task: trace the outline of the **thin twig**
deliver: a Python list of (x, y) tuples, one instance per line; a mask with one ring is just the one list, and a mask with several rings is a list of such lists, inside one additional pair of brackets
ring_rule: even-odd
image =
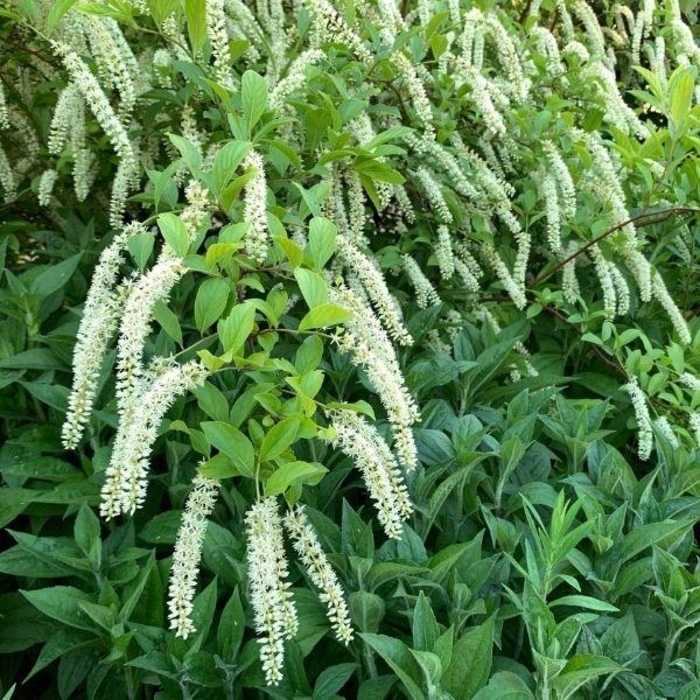
[(646, 212), (619, 223), (587, 242), (580, 248), (559, 262), (552, 269), (543, 271), (535, 279), (530, 286), (535, 287), (541, 282), (549, 277), (597, 243), (617, 231), (631, 224), (639, 226), (645, 226), (660, 222), (676, 214), (695, 213), (700, 213), (700, 209), (693, 207), (675, 207), (670, 209), (653, 212)]

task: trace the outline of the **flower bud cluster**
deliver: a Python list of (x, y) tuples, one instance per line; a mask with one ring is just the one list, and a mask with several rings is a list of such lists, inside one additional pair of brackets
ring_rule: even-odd
[(298, 627), (297, 613), (289, 590), (290, 584), (287, 580), (288, 565), (284, 549), (282, 523), (275, 497), (266, 497), (259, 500), (250, 507), (245, 518), (248, 547), (247, 559), (251, 601), (254, 613), (254, 621), (260, 647), (260, 657), (267, 684), (276, 686), (283, 680), (284, 652), (284, 639), (290, 639), (296, 634)]
[(68, 403), (68, 409), (62, 430), (62, 441), (65, 449), (73, 449), (77, 446), (92, 409), (101, 365), (107, 350), (107, 346), (116, 328), (121, 306), (123, 291), (116, 288), (116, 284), (128, 240), (133, 234), (140, 231), (140, 225), (134, 224), (118, 232), (110, 245), (104, 249), (96, 266), (84, 306), (73, 356), (73, 384)]
[(332, 300), (349, 311), (352, 315), (345, 325), (345, 332), (337, 337), (337, 343), (341, 351), (350, 353), (353, 364), (364, 367), (370, 382), (377, 393), (386, 411), (394, 433), (396, 451), (400, 461), (406, 468), (413, 469), (417, 464), (417, 451), (411, 427), (419, 418), (418, 407), (408, 391), (392, 344), (385, 330), (371, 308), (361, 300), (359, 296), (348, 288), (332, 289)]
[(551, 173), (547, 173), (540, 179), (540, 192), (545, 201), (545, 212), (547, 223), (547, 240), (550, 250), (556, 254), (560, 253), (562, 248), (561, 235), (561, 221), (560, 210), (556, 179)]
[(594, 12), (585, 0), (576, 0), (573, 4), (573, 9), (576, 16), (584, 25), (589, 45), (594, 55), (597, 59), (606, 62), (607, 57), (605, 41), (599, 22)]
[(69, 132), (71, 136), (71, 141), (81, 146), (84, 142), (84, 101), (80, 91), (74, 83), (69, 83), (60, 93), (55, 106), (49, 129), (48, 148), (49, 153), (53, 155), (60, 155), (68, 139)]
[(629, 313), (631, 301), (629, 286), (624, 276), (617, 265), (613, 261), (608, 261), (608, 268), (615, 288), (615, 292), (617, 300), (617, 304), (616, 315), (623, 316)]
[(689, 423), (695, 439), (696, 444), (700, 447), (700, 413), (690, 413), (689, 416)]
[(438, 184), (432, 172), (427, 167), (420, 165), (417, 170), (416, 175), (418, 182), (436, 214), (443, 223), (452, 223), (453, 219), (452, 214), (449, 209)]
[[(124, 116), (131, 114), (135, 106), (136, 92), (134, 77), (137, 73), (136, 62), (128, 43), (124, 40), (118, 25), (112, 18), (90, 15), (84, 18), (85, 33), (90, 47), (90, 52), (95, 62), (102, 85), (113, 87), (119, 96), (119, 111)], [(122, 41), (118, 43), (117, 36), (121, 37)]]
[(203, 384), (210, 372), (198, 361), (193, 360), (183, 365), (175, 364), (159, 373), (153, 382), (139, 393), (137, 404), (130, 406), (128, 411), (122, 411), (110, 463), (106, 470), (106, 480), (102, 490), (101, 516), (109, 519), (121, 513), (132, 515), (145, 502), (150, 454), (163, 418), (177, 397)]
[(302, 506), (298, 506), (290, 511), (284, 519), (284, 526), (292, 541), (293, 546), (299, 557), (303, 566), (312, 582), (320, 590), (319, 599), (327, 606), (327, 615), (337, 639), (346, 646), (353, 639), (353, 635), (348, 608), (339, 581), (328, 559), (319, 542), (318, 538), (307, 517)]
[(609, 122), (625, 133), (634, 133), (641, 139), (646, 139), (650, 133), (648, 127), (640, 121), (635, 112), (625, 102), (619, 91), (615, 74), (601, 62), (592, 62), (582, 71), (582, 76), (592, 84), (597, 86), (597, 91), (603, 101), (606, 117)]
[(38, 188), (38, 201), (41, 206), (48, 206), (51, 201), (52, 192), (58, 175), (57, 171), (53, 169), (47, 169), (42, 173)]
[(401, 311), (398, 302), (388, 289), (384, 276), (374, 260), (366, 255), (343, 235), (339, 234), (336, 239), (336, 243), (339, 254), (347, 268), (357, 276), (372, 305), (376, 310), (386, 330), (394, 340), (403, 345), (411, 345), (413, 340), (405, 328)]
[(659, 302), (666, 312), (682, 344), (689, 345), (692, 339), (688, 325), (680, 310), (668, 290), (662, 276), (658, 272), (654, 272), (652, 276), (652, 294)]
[(448, 227), (444, 225), (439, 225), (437, 231), (437, 240), (433, 248), (438, 264), (442, 279), (446, 281), (452, 278), (455, 271), (455, 260), (452, 245), (451, 236)]
[(420, 308), (424, 308), (441, 303), (441, 300), (429, 279), (425, 275), (418, 264), (413, 257), (408, 254), (404, 254), (403, 259), (404, 265), (404, 269), (415, 292), (416, 296), (416, 303)]
[(515, 305), (519, 309), (525, 308), (527, 301), (523, 287), (509, 270), (498, 252), (490, 242), (484, 242), (482, 249), (483, 254), (488, 264), (492, 269)]
[(330, 42), (343, 44), (349, 48), (362, 63), (371, 64), (373, 57), (364, 44), (361, 38), (354, 30), (350, 28), (345, 20), (333, 4), (327, 0), (303, 0), (313, 16), (312, 33), (312, 44), (314, 48), (318, 48), (324, 44)]
[(190, 493), (185, 504), (184, 511), (177, 535), (170, 574), (168, 593), (169, 627), (174, 630), (176, 635), (185, 639), (196, 630), (192, 618), (193, 604), (202, 553), (202, 548), (208, 523), (208, 518), (214, 508), (219, 482), (197, 474), (193, 479)]
[(361, 473), (370, 495), (376, 506), (379, 520), (389, 538), (401, 538), (403, 523), (413, 510), (405, 483), (391, 450), (372, 424), (359, 415), (347, 410), (338, 410), (330, 413), (330, 421), (335, 433), (334, 443), (353, 461)]
[(227, 29), (227, 19), (224, 0), (207, 0), (205, 9), (207, 32), (210, 43), (216, 80), (223, 86), (229, 89), (234, 89), (234, 81), (231, 68), (230, 39)]
[(416, 70), (415, 66), (405, 54), (400, 51), (397, 51), (392, 54), (392, 60), (398, 71), (403, 84), (411, 100), (414, 109), (418, 118), (423, 126), (425, 139), (434, 139), (435, 136), (434, 131), (432, 111), (432, 107), (423, 83)]
[(247, 185), (245, 191), (243, 220), (249, 224), (245, 236), (246, 253), (257, 263), (261, 264), (266, 260), (268, 248), (267, 211), (266, 203), (267, 191), (263, 160), (257, 152), (251, 150), (244, 160), (244, 167), (254, 169), (254, 173)]
[(286, 75), (275, 84), (270, 94), (269, 102), (271, 110), (276, 112), (282, 109), (285, 103), (287, 98), (291, 96), (305, 84), (307, 79), (306, 72), (308, 67), (322, 62), (326, 56), (325, 52), (319, 49), (310, 48), (304, 51), (298, 56), (294, 60), (291, 64)]
[(0, 130), (6, 130), (10, 128), (10, 124), (9, 113), (6, 98), (4, 87), (2, 81), (0, 81)]
[(534, 38), (537, 52), (544, 56), (546, 60), (546, 70), (553, 76), (560, 76), (565, 70), (562, 62), (558, 44), (554, 35), (545, 27), (535, 25), (531, 30), (530, 34)]
[(530, 85), (529, 81), (525, 77), (519, 56), (519, 52), (513, 42), (509, 33), (494, 13), (489, 12), (484, 17), (486, 32), (495, 45), (498, 57), (505, 74), (505, 83), (507, 90), (518, 103), (526, 100), (528, 96)]
[(60, 57), (74, 84), (83, 96), (85, 103), (89, 106), (98, 122), (110, 140), (117, 154), (123, 162), (131, 178), (137, 170), (137, 160), (130, 139), (124, 126), (115, 112), (98, 81), (83, 61), (73, 49), (64, 43), (52, 42), (52, 47), (56, 55)]
[(653, 445), (653, 436), (652, 425), (645, 397), (637, 381), (636, 377), (631, 377), (629, 381), (623, 388), (627, 391), (630, 396), (637, 422), (638, 440), (638, 454), (639, 458), (645, 461), (650, 457)]
[(668, 419), (666, 416), (661, 416), (655, 419), (654, 424), (659, 432), (662, 434), (672, 448), (678, 448), (680, 445), (679, 441)]
[(576, 189), (568, 167), (561, 155), (551, 141), (545, 140), (543, 143), (543, 149), (546, 156), (549, 167), (549, 173), (554, 179), (561, 198), (561, 210), (564, 217), (568, 219), (574, 217), (576, 212)]
[(484, 77), (475, 67), (471, 66), (464, 71), (463, 80), (471, 87), (471, 96), (478, 111), (481, 115), (488, 133), (496, 135), (506, 135), (507, 129), (503, 117), (496, 106), (497, 102), (503, 103), (508, 101), (502, 99), (495, 85)]
[(609, 267), (608, 261), (604, 258), (599, 246), (596, 244), (587, 249), (593, 262), (603, 295), (603, 305), (608, 317), (614, 318), (617, 306), (617, 299), (615, 291), (615, 287)]

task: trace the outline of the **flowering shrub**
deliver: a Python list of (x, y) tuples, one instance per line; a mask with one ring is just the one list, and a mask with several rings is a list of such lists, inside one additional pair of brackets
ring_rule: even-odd
[(370, 2), (198, 0), (11, 2), (0, 13), (0, 171), (4, 318), (0, 343), (4, 445), (0, 454), (6, 549), (0, 555), (0, 613), (21, 631), (0, 646), (17, 657), (20, 674), (0, 672), (8, 697), (43, 684), (62, 698), (280, 697), (453, 698), (693, 697), (700, 685), (696, 646), (698, 573), (692, 569), (700, 430), (696, 244), (700, 51), (692, 33), (694, 8), (671, 0), (630, 5), (571, 3)]

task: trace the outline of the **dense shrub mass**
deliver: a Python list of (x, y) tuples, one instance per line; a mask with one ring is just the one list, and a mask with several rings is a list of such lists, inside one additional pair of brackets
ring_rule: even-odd
[(693, 528), (700, 517), (700, 327), (699, 321), (700, 95), (696, 2), (487, 1), (305, 0), (10, 0), (0, 7), (0, 476), (0, 631), (0, 693), (6, 698), (223, 698), (475, 700), (700, 698), (700, 581)]

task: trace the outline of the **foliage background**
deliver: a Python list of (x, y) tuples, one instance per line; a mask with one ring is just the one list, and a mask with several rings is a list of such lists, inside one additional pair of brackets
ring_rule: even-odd
[[(321, 39), (325, 61), (306, 70), (303, 82), (283, 108), (262, 110), (253, 126), (237, 82), (246, 70), (270, 71), (271, 37), (234, 36), (229, 48), (235, 89), (221, 88), (201, 3), (11, 3), (0, 11), (0, 74), (12, 122), (0, 135), (18, 187), (0, 207), (1, 244), (0, 397), (1, 430), (0, 679), (6, 697), (115, 698), (273, 697), (284, 698), (679, 698), (700, 698), (698, 620), (700, 597), (694, 528), (698, 520), (698, 449), (693, 424), (698, 392), (680, 380), (685, 373), (698, 377), (697, 258), (698, 159), (697, 54), (687, 54), (674, 29), (675, 4), (654, 5), (649, 47), (664, 37), (666, 80), (649, 50), (638, 61), (652, 73), (635, 70), (632, 32), (620, 32), (620, 9), (600, 2), (594, 8), (616, 57), (614, 73), (620, 93), (650, 131), (642, 138), (610, 117), (608, 96), (596, 90), (586, 67), (603, 63), (582, 20), (575, 19), (575, 36), (596, 58), (567, 54), (562, 78), (532, 40), (534, 24), (548, 27), (564, 49), (561, 3), (459, 5), (460, 17), (475, 9), (496, 17), (524, 60), (532, 85), (526, 97), (502, 110), (510, 143), (495, 153), (513, 190), (509, 206), (532, 240), (522, 304), (488, 265), (478, 290), (440, 274), (435, 241), (441, 216), (416, 179), (420, 165), (431, 164), (454, 222), (450, 234), (476, 254), (491, 244), (512, 271), (520, 247), (505, 225), (498, 192), (486, 190), (476, 209), (464, 202), (447, 172), (396, 130), (372, 146), (358, 143), (348, 123), (367, 110), (379, 134), (400, 123), (424, 135), (426, 127), (390, 55), (397, 47), (423, 70), (438, 142), (454, 148), (453, 133), (484, 156), (495, 139), (470, 87), (440, 67), (440, 57), (455, 42), (454, 3), (413, 6), (414, 20), (388, 48), (378, 36), (379, 21), (371, 5), (342, 5), (343, 16), (373, 54), (368, 67), (337, 37)], [(182, 31), (182, 49), (141, 94), (129, 132), (142, 153), (140, 187), (132, 189), (128, 217), (144, 218), (182, 209), (185, 178), (205, 180), (218, 200), (204, 245), (187, 258), (189, 271), (166, 304), (157, 306), (148, 355), (225, 354), (216, 324), (249, 298), (266, 299), (277, 318), (256, 314), (256, 331), (205, 387), (175, 402), (154, 449), (148, 500), (134, 517), (101, 523), (95, 512), (117, 422), (111, 355), (101, 376), (98, 406), (78, 451), (65, 452), (59, 438), (71, 381), (71, 358), (80, 312), (99, 253), (111, 241), (110, 196), (118, 160), (98, 125), (89, 117), (87, 142), (96, 156), (91, 195), (79, 202), (71, 178), (77, 153), (50, 154), (46, 148), (57, 92), (67, 76), (47, 41), (71, 15), (116, 20), (133, 50), (151, 59), (156, 48), (178, 48), (163, 23), (172, 10)], [(330, 342), (331, 331), (296, 332), (310, 305), (293, 270), (319, 271), (302, 251), (309, 220), (327, 214), (334, 162), (358, 176), (366, 199), (362, 219), (372, 253), (400, 304), (414, 346), (399, 353), (406, 384), (421, 406), (422, 420), (414, 433), (421, 465), (408, 479), (415, 510), (399, 540), (386, 540), (350, 460), (328, 445), (320, 408), (332, 402), (356, 402), (390, 432), (367, 378)], [(264, 685), (248, 598), (243, 517), (256, 492), (254, 481), (236, 476), (225, 481), (206, 538), (195, 612), (198, 634), (184, 642), (167, 630), (165, 600), (172, 550), (189, 484), (201, 458), (233, 447), (214, 432), (223, 423), (243, 430), (259, 455), (266, 434), (300, 409), (310, 399), (311, 425), (289, 439), (295, 459), (324, 465), (329, 471), (316, 485), (291, 484), (287, 498), (302, 498), (346, 591), (357, 639), (347, 648), (333, 641), (324, 610), (299, 569), (291, 567), (301, 629), (287, 647), (285, 682), (273, 689)], [(272, 244), (265, 264), (256, 265), (239, 250), (230, 264), (212, 264), (212, 247), (228, 223), (241, 221), (246, 172), (204, 162), (208, 146), (251, 140), (263, 154), (268, 176), (268, 224), (286, 243)], [(640, 302), (612, 209), (585, 177), (600, 178), (599, 163), (572, 135), (573, 126), (595, 135), (616, 158), (616, 173), (645, 258), (661, 274), (690, 331), (687, 343), (657, 298)], [(569, 299), (559, 276), (562, 259), (549, 249), (541, 173), (547, 166), (546, 139), (565, 155), (577, 188), (576, 212), (561, 229), (576, 253), (580, 292)], [(599, 238), (605, 259), (619, 265), (631, 291), (629, 311), (611, 315), (589, 248)], [(674, 435), (654, 426), (651, 458), (638, 458), (638, 417), (623, 386), (636, 377), (653, 416), (667, 416)], [(284, 70), (301, 51), (320, 4), (285, 16)], [(379, 188), (403, 180), (417, 212), (414, 224), (377, 204)], [(401, 256), (413, 254), (441, 300), (422, 309)], [(164, 241), (158, 233), (131, 240), (127, 268), (147, 270)], [(487, 44), (483, 75), (508, 81), (497, 44)], [(37, 204), (40, 176), (50, 166), (59, 173), (48, 208)], [(298, 381), (319, 370), (323, 384), (313, 393)], [(686, 2), (677, 15), (692, 26), (697, 8)], [(304, 297), (288, 310), (286, 296)]]

